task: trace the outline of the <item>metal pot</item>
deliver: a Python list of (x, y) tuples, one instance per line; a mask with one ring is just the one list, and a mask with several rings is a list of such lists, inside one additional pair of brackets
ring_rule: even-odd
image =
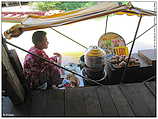
[(96, 70), (100, 70), (100, 67), (102, 69), (104, 67), (105, 63), (105, 51), (100, 48), (96, 46), (91, 46), (87, 51), (84, 56), (86, 66), (89, 68), (95, 69)]

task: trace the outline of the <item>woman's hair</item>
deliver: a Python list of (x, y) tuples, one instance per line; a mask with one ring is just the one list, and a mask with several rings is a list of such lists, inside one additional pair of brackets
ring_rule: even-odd
[(38, 44), (44, 40), (42, 39), (46, 36), (46, 32), (44, 31), (37, 31), (33, 33), (32, 40), (33, 44), (37, 45)]

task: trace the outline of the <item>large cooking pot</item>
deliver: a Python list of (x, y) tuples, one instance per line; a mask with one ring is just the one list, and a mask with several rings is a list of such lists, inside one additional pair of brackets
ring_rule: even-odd
[(101, 68), (103, 68), (105, 64), (105, 51), (100, 48), (97, 46), (92, 46), (85, 52), (84, 57), (85, 63), (88, 68), (90, 68), (98, 70)]
[[(97, 46), (91, 46), (91, 48), (90, 46), (86, 52), (85, 52), (84, 56), (83, 56), (79, 59), (82, 60), (84, 63), (85, 64), (81, 72), (83, 76), (85, 76), (89, 78), (98, 82), (100, 82), (104, 80), (105, 80), (106, 76), (106, 72), (104, 66), (105, 68), (105, 55), (106, 55), (105, 51), (100, 48)], [(86, 81), (87, 83), (91, 85), (95, 85), (95, 83), (90, 81)]]

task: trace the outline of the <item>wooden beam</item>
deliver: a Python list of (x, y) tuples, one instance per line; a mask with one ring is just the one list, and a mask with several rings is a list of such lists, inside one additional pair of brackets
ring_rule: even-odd
[(6, 50), (2, 44), (2, 62), (5, 67), (7, 72), (8, 78), (5, 79), (8, 81), (8, 82), (11, 88), (12, 89), (8, 89), (10, 93), (9, 92), (9, 96), (14, 104), (18, 104), (24, 101), (24, 90), (16, 74), (14, 69), (13, 68), (11, 64), (7, 53)]

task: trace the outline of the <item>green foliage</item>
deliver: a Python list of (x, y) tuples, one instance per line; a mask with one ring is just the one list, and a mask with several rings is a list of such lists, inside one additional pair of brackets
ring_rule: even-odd
[(128, 1), (121, 1), (120, 3), (123, 5), (126, 5), (130, 2)]
[(32, 6), (36, 9), (42, 11), (57, 10), (63, 10), (68, 11), (77, 9), (89, 7), (96, 4), (96, 2), (92, 1), (94, 2), (61, 2), (63, 1), (58, 2), (54, 1), (56, 2), (51, 2), (47, 1), (49, 2), (32, 2), (31, 5)]
[(45, 11), (57, 9), (56, 6), (62, 2), (33, 2), (32, 1), (31, 6), (35, 7), (33, 8), (41, 11)]

